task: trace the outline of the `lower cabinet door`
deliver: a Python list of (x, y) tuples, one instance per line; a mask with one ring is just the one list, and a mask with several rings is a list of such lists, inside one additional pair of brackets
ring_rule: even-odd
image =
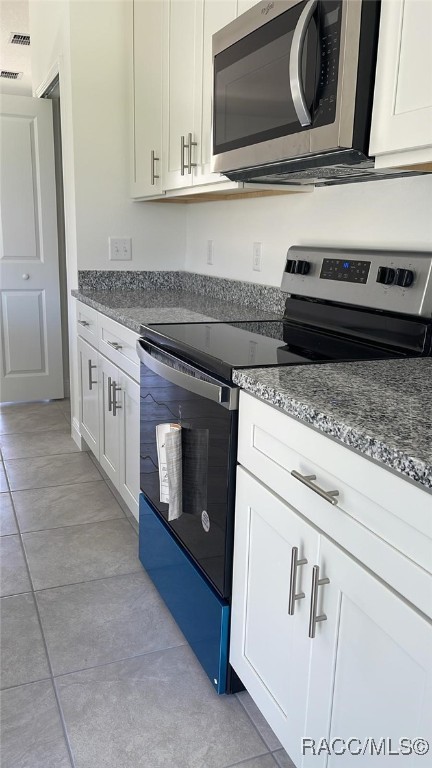
[(139, 468), (140, 454), (140, 385), (123, 372), (119, 379), (122, 410), (120, 424), (120, 456), (119, 489), (120, 493), (137, 520), (139, 515), (140, 472)]
[[(432, 624), (412, 607), (341, 549), (322, 536), (320, 548), (319, 578), (329, 578), (329, 583), (318, 586), (316, 614), (326, 615), (326, 619), (317, 623), (315, 638), (310, 640), (312, 650), (307, 721), (304, 736), (308, 738), (303, 766), (337, 768), (353, 765), (376, 765), (378, 749), (381, 755), (380, 762), (393, 765), (394, 757), (390, 752), (400, 750), (400, 739), (426, 739), (432, 745)], [(425, 765), (425, 757), (407, 752), (405, 761), (408, 766)], [(320, 739), (327, 739), (318, 754)], [(409, 744), (403, 743), (401, 749), (410, 750)], [(364, 748), (363, 758), (358, 756)]]
[[(300, 745), (305, 729), (311, 643), (308, 638), (309, 594), (313, 563), (317, 562), (319, 541), (319, 534), (287, 505), (239, 466), (237, 478), (234, 566), (231, 632), (230, 662), (259, 708), (296, 764), (301, 765)], [(297, 555), (298, 565), (292, 559)]]
[(98, 400), (99, 382), (98, 355), (97, 351), (81, 338), (78, 338), (78, 358), (79, 380), (80, 412), (80, 426), (81, 434), (89, 447), (99, 460), (99, 417)]
[(99, 460), (102, 467), (114, 485), (118, 487), (120, 456), (120, 426), (122, 418), (123, 406), (121, 394), (120, 379), (121, 374), (118, 368), (105, 358), (99, 354), (99, 409), (100, 431), (100, 455)]

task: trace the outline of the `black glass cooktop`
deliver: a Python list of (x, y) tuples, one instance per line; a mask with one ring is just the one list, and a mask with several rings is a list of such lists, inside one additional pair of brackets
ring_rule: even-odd
[(354, 340), (316, 330), (311, 330), (286, 321), (253, 321), (255, 322), (162, 324), (153, 325), (143, 329), (143, 338), (186, 360), (200, 366), (214, 374), (218, 374), (227, 379), (231, 379), (233, 369), (239, 368), (316, 363), (397, 357), (397, 353)]

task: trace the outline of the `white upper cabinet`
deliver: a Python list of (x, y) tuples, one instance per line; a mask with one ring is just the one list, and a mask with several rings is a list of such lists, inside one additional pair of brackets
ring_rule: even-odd
[(131, 81), (132, 93), (131, 97), (132, 107), (131, 197), (139, 198), (162, 194), (162, 34), (162, 3), (158, 0), (134, 0), (132, 25), (133, 47)]
[(220, 177), (212, 173), (210, 168), (212, 152), (212, 95), (213, 89), (212, 66), (212, 35), (235, 18), (237, 11), (237, 0), (167, 0), (164, 4), (164, 41), (163, 102), (164, 188), (168, 190), (218, 182)]
[(166, 189), (186, 188), (192, 184), (192, 169), (198, 154), (197, 128), (195, 124), (195, 100), (199, 98), (198, 91), (198, 33), (202, 11), (202, 4), (200, 0), (164, 0), (163, 5), (163, 57), (163, 184)]
[(432, 48), (431, 41), (432, 19), (432, 0), (383, 0), (381, 7), (381, 16), (376, 77), (370, 145), (370, 154), (376, 157), (376, 167), (395, 167), (407, 165), (432, 163)]

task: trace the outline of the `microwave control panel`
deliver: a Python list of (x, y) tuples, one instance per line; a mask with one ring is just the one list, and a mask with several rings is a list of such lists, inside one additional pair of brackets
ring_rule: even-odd
[(319, 63), (318, 84), (313, 126), (317, 127), (333, 122), (336, 112), (336, 102), (339, 62), (340, 48), (340, 36), (342, 9), (340, 0), (337, 2), (331, 0), (321, 5), (322, 10), (319, 22), (320, 50)]

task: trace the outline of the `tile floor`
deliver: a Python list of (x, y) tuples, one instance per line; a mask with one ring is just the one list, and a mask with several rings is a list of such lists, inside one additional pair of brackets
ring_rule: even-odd
[(1, 629), (1, 768), (229, 768), (295, 768), (246, 691), (235, 696), (218, 697), (137, 558), (137, 534), (89, 454), (80, 452), (70, 437), (68, 401), (49, 403), (3, 406), (0, 417), (0, 461), (1, 503), (0, 519)]

